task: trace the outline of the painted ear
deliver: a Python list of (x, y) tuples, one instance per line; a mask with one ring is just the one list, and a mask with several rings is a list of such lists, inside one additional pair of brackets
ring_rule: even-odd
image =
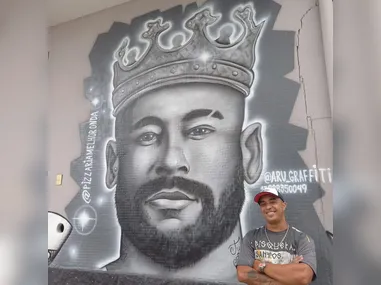
[(106, 150), (106, 158), (107, 168), (106, 175), (105, 179), (106, 185), (109, 189), (113, 188), (116, 184), (119, 168), (119, 161), (117, 155), (116, 142), (111, 140), (107, 143)]
[(261, 124), (255, 123), (248, 126), (241, 134), (241, 146), (242, 152), (244, 173), (245, 181), (249, 184), (254, 184), (259, 178), (262, 171), (263, 163), (263, 148), (261, 134)]

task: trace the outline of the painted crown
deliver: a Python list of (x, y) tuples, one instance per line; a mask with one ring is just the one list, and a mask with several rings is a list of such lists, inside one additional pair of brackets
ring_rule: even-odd
[(117, 60), (113, 65), (114, 77), (113, 82), (114, 88), (112, 100), (115, 114), (128, 102), (147, 92), (161, 87), (178, 83), (200, 82), (220, 84), (231, 87), (241, 92), (247, 97), (250, 93), (250, 88), (254, 79), (253, 67), (255, 62), (255, 46), (264, 22), (257, 25), (253, 19), (254, 10), (250, 5), (242, 8), (236, 8), (233, 13), (233, 17), (238, 20), (243, 30), (238, 39), (233, 43), (229, 43), (233, 31), (227, 27), (220, 30), (220, 35), (216, 40), (212, 40), (207, 31), (207, 27), (214, 24), (219, 18), (211, 13), (209, 7), (200, 11), (186, 21), (185, 27), (193, 33), (188, 41), (183, 45), (183, 36), (179, 34), (172, 38), (172, 48), (168, 49), (162, 47), (159, 42), (159, 36), (171, 27), (169, 23), (162, 23), (162, 19), (146, 22), (147, 30), (142, 34), (142, 38), (149, 41), (149, 45), (139, 58), (136, 57), (136, 48), (129, 49), (129, 38), (124, 39), (115, 56)]

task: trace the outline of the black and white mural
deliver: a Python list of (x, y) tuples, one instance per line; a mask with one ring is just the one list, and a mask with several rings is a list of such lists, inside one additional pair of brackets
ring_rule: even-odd
[(263, 186), (272, 185), (281, 191), (288, 203), (287, 218), (291, 224), (312, 236), (316, 243), (318, 263), (318, 277), (314, 284), (332, 285), (331, 253), (332, 237), (327, 234), (312, 204), (325, 194), (319, 183), (330, 183), (331, 169), (315, 167), (309, 170), (297, 152), (305, 150), (308, 131), (288, 123), (301, 85), (284, 77), (294, 69), (296, 32), (272, 29), (282, 5), (270, 0), (235, 1), (213, 0), (198, 6), (195, 2), (185, 6), (179, 5), (165, 11), (156, 11), (134, 18), (130, 24), (115, 22), (108, 32), (99, 35), (89, 55), (93, 75), (84, 81), (84, 94), (92, 104), (88, 121), (80, 125), (82, 156), (72, 161), (71, 176), (79, 186), (79, 192), (66, 208), (66, 213), (72, 228), (69, 236), (52, 262), (53, 267), (99, 270), (115, 273), (159, 276), (163, 278), (198, 279), (237, 282), (235, 264), (241, 240), (245, 232), (264, 223), (253, 197)]

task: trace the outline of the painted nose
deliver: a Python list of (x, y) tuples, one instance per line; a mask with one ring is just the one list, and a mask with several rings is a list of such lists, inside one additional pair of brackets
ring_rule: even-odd
[(184, 154), (183, 150), (179, 147), (170, 147), (163, 157), (156, 169), (156, 173), (161, 176), (167, 175), (171, 175), (186, 174), (188, 173), (190, 169), (189, 164)]

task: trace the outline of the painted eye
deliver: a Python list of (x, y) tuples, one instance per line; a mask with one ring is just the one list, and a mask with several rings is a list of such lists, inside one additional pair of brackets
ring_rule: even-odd
[(196, 140), (200, 140), (205, 138), (212, 133), (216, 131), (215, 130), (209, 127), (195, 127), (188, 132), (188, 136), (192, 139)]
[(138, 143), (144, 146), (150, 145), (157, 141), (158, 137), (158, 135), (152, 132), (148, 132), (150, 133), (145, 133), (138, 137), (137, 140)]

